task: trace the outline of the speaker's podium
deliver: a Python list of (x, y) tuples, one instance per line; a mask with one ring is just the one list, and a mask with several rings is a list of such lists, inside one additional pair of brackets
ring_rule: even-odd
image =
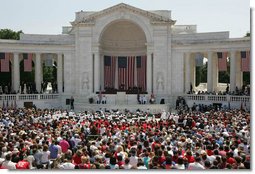
[(127, 92), (117, 92), (116, 103), (116, 104), (120, 105), (124, 105), (127, 104), (126, 93)]

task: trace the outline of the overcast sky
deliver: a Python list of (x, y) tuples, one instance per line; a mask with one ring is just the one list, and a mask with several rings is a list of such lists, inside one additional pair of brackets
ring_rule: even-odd
[(172, 15), (172, 19), (177, 21), (175, 25), (183, 25), (188, 24), (193, 25), (197, 25), (198, 32), (207, 32), (230, 31), (230, 37), (243, 37), (250, 29), (250, 0), (121, 0), (123, 1), (117, 0), (6, 0), (1, 2), (0, 19), (0, 29), (7, 28), (12, 29), (16, 31), (21, 29), (24, 33), (31, 34), (61, 34), (62, 30), (62, 26), (69, 26), (71, 21), (73, 21), (75, 17), (75, 12), (82, 10), (85, 11), (99, 11), (122, 2), (145, 10), (171, 10)]

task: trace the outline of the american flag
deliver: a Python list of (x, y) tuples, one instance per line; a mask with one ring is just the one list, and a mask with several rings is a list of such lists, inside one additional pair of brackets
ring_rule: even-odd
[(106, 56), (104, 56), (104, 87), (107, 87), (114, 88), (115, 78), (115, 73), (116, 61), (116, 57)]
[(142, 88), (142, 91), (146, 91), (146, 63), (147, 65), (146, 60), (147, 60), (146, 56), (138, 56), (136, 57), (137, 63), (137, 86)]
[(241, 71), (246, 72), (250, 72), (250, 51), (241, 51)]
[(217, 52), (218, 60), (218, 70), (221, 71), (227, 71), (227, 52)]
[(23, 53), (24, 65), (24, 72), (31, 72), (32, 70), (32, 60), (33, 54), (31, 53)]
[(129, 56), (128, 59), (128, 75), (127, 80), (128, 80), (127, 84), (127, 88), (131, 87), (132, 89), (134, 86), (134, 80), (135, 64), (135, 56)]
[(122, 85), (123, 87), (123, 89), (126, 90), (127, 88), (127, 57), (118, 57), (118, 83), (119, 89)]
[(9, 62), (11, 54), (9, 53), (0, 53), (1, 65), (1, 72), (9, 72)]

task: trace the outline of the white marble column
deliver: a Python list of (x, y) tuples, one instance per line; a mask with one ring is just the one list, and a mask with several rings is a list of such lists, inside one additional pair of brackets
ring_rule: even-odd
[(151, 59), (152, 61), (151, 52), (152, 51), (148, 51), (147, 54), (147, 65), (146, 72), (147, 70), (146, 74), (147, 84), (146, 83), (147, 89), (147, 91), (149, 94), (152, 93), (152, 71), (151, 67), (152, 69), (152, 64)]
[(186, 93), (190, 91), (190, 81), (191, 83), (190, 78), (190, 71), (191, 73), (190, 65), (190, 61), (191, 53), (187, 52), (186, 54), (185, 52), (185, 93)]
[(42, 70), (41, 59), (41, 55), (40, 53), (36, 53), (35, 62), (35, 76), (36, 90), (39, 92), (41, 92), (41, 88), (42, 76)]
[(75, 79), (74, 75), (72, 78), (72, 75), (72, 53), (70, 53), (66, 52), (65, 54), (64, 52), (64, 75), (63, 73), (64, 77), (64, 92), (65, 94), (69, 94), (70, 95), (75, 88), (74, 88), (74, 84), (72, 83), (72, 79), (73, 77)]
[(14, 69), (13, 74), (14, 72), (13, 77), (13, 89), (17, 92), (19, 90), (20, 82), (20, 73), (19, 58), (19, 53), (14, 53), (14, 59), (13, 57), (14, 61), (13, 60), (14, 64)]
[(196, 61), (194, 56), (190, 56), (190, 81), (193, 87), (193, 91), (194, 90), (196, 83)]
[(212, 86), (213, 91), (216, 91), (217, 93), (218, 89), (218, 58), (216, 53), (215, 52), (212, 56), (212, 74), (213, 88)]
[(233, 49), (230, 53), (230, 90), (231, 92), (235, 91), (236, 85), (236, 53)]
[(241, 56), (239, 51), (237, 56), (236, 54), (236, 85), (240, 91), (241, 87), (242, 89), (243, 81), (243, 72), (241, 70)]
[(94, 92), (96, 92), (100, 90), (100, 57), (99, 52), (95, 52), (94, 55)]
[(208, 60), (207, 75), (207, 90), (208, 92), (212, 92), (213, 90), (213, 63), (212, 52), (208, 52), (208, 57), (207, 55)]
[(63, 62), (62, 64), (63, 60), (62, 53), (58, 53), (57, 64), (57, 79), (58, 93), (62, 93), (63, 91)]

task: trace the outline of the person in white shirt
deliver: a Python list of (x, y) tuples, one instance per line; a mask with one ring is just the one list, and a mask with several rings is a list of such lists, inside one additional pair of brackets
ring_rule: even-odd
[(75, 146), (75, 147), (82, 141), (77, 133), (76, 135), (75, 133), (74, 137), (72, 137), (73, 142), (74, 140)]
[(66, 156), (64, 163), (63, 163), (59, 165), (59, 169), (74, 169), (75, 167), (75, 165), (71, 163), (72, 157), (71, 155), (66, 155), (65, 158)]
[(2, 168), (9, 169), (16, 169), (16, 163), (13, 163), (11, 160), (11, 155), (9, 152), (5, 157), (5, 159), (2, 163)]
[(142, 99), (142, 103), (145, 104), (147, 103), (147, 99), (145, 95), (144, 95)]
[(35, 167), (33, 165), (35, 161), (35, 159), (32, 153), (31, 155), (28, 150), (27, 155), (27, 160), (30, 164), (30, 168), (29, 166), (30, 169), (35, 169)]
[(106, 104), (106, 97), (107, 96), (103, 95), (102, 100), (102, 104)]
[(125, 169), (131, 169), (132, 167), (131, 163), (130, 165), (130, 160), (131, 159), (127, 158), (125, 159), (125, 163), (123, 167)]
[(188, 167), (188, 170), (201, 170), (206, 168), (201, 164), (200, 165), (201, 159), (200, 157), (195, 157), (195, 162), (194, 163), (190, 163)]
[(137, 169), (147, 169), (142, 160), (140, 159), (139, 158), (137, 165)]
[(42, 164), (46, 164), (46, 168), (50, 167), (49, 166), (50, 151), (48, 150), (48, 146), (46, 145), (44, 145), (41, 158), (41, 162)]
[(131, 154), (130, 160), (130, 164), (133, 166), (131, 167), (137, 167), (138, 159), (138, 158), (133, 151)]
[(176, 169), (185, 169), (184, 161), (182, 157), (178, 157), (177, 164), (175, 165)]
[(102, 123), (100, 130), (100, 135), (103, 135), (105, 133), (106, 129), (104, 125)]

